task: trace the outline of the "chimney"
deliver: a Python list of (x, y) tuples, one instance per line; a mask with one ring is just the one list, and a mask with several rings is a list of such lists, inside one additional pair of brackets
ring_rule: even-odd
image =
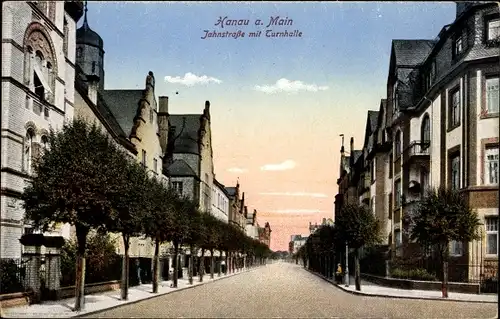
[(159, 99), (159, 113), (168, 113), (168, 96), (160, 96)]
[(91, 101), (96, 105), (97, 105), (97, 101), (99, 82), (99, 76), (95, 75), (87, 75), (88, 91), (88, 96)]
[(207, 100), (205, 103), (205, 107), (203, 113), (208, 120), (210, 121), (210, 102)]

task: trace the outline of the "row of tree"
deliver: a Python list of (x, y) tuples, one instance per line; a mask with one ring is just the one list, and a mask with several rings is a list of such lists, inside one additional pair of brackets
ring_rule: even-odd
[[(438, 254), (442, 263), (442, 291), (443, 297), (447, 297), (448, 276), (449, 246), (452, 241), (463, 242), (469, 242), (480, 238), (480, 221), (476, 212), (471, 209), (464, 193), (443, 187), (433, 189), (429, 189), (418, 203), (415, 208), (405, 214), (403, 221), (403, 234), (407, 237), (408, 241), (417, 243), (422, 249), (431, 249)], [(355, 275), (355, 282), (356, 290), (360, 290), (360, 273), (359, 252), (362, 247), (375, 246), (381, 242), (381, 231), (380, 224), (373, 214), (365, 205), (353, 204), (347, 204), (342, 207), (340, 214), (336, 218), (334, 226), (323, 225), (308, 238), (305, 245), (301, 247), (295, 257), (303, 259), (304, 266), (308, 266), (311, 270), (319, 272), (329, 277), (335, 272), (335, 263), (344, 263), (339, 257), (346, 251), (346, 244), (354, 253)]]
[(202, 257), (207, 250), (211, 253), (211, 274), (213, 278), (214, 249), (225, 253), (228, 267), (230, 271), (236, 257), (244, 253), (248, 258), (264, 260), (270, 253), (269, 248), (264, 244), (247, 236), (237, 227), (220, 221), (207, 212), (201, 212), (197, 203), (189, 198), (181, 197), (158, 176), (147, 171), (145, 167), (137, 163), (134, 158), (126, 153), (95, 124), (91, 124), (80, 118), (64, 125), (60, 131), (52, 130), (48, 138), (47, 147), (42, 154), (34, 163), (33, 178), (24, 191), (23, 197), (26, 218), (35, 228), (46, 231), (61, 223), (68, 223), (76, 228), (77, 254), (75, 311), (81, 310), (84, 300), (85, 256), (88, 234), (92, 231), (107, 233), (120, 233), (123, 239), (124, 253), (122, 272), (122, 299), (127, 299), (128, 294), (129, 250), (131, 238), (138, 236), (147, 236), (156, 244), (153, 263), (153, 292), (158, 292), (160, 246), (164, 243), (171, 243), (173, 247), (173, 263), (174, 267), (173, 286), (177, 288), (177, 258), (182, 247), (190, 247), (189, 279), (192, 284), (193, 262), (193, 255), (201, 249)]

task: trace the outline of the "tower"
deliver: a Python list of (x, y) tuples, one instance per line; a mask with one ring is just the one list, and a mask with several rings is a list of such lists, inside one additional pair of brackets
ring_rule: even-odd
[(80, 66), (80, 67), (86, 75), (94, 75), (99, 77), (98, 91), (104, 91), (104, 58), (103, 41), (101, 37), (89, 27), (87, 17), (87, 2), (85, 2), (84, 21), (82, 26), (76, 30), (76, 64)]

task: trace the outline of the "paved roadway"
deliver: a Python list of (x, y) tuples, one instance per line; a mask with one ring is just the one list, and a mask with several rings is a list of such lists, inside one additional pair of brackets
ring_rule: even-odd
[(383, 298), (358, 296), (347, 293), (301, 268), (301, 266), (282, 262), (278, 262), (244, 273), (200, 286), (117, 308), (89, 316), (89, 318), (121, 317), (166, 318), (456, 318), (492, 318), (496, 315), (497, 304), (489, 304), (458, 302)]

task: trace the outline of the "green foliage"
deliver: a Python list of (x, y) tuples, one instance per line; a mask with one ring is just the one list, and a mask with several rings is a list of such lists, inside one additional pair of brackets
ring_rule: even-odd
[(11, 293), (20, 292), (24, 291), (23, 280), (22, 280), (25, 274), (25, 267), (21, 266), (13, 259), (0, 259), (0, 294), (6, 294)]
[(428, 191), (424, 197), (419, 203), (413, 214), (407, 216), (405, 221), (409, 226), (410, 239), (415, 240), (423, 246), (438, 245), (442, 252), (447, 251), (448, 242), (454, 241), (467, 242), (480, 238), (478, 233), (480, 222), (476, 213), (469, 208), (467, 201), (463, 193), (442, 187), (441, 188)]
[(97, 228), (103, 226), (107, 215), (112, 211), (111, 198), (120, 190), (116, 178), (119, 174), (119, 165), (115, 165), (118, 155), (118, 150), (116, 144), (103, 134), (97, 125), (91, 125), (81, 119), (76, 119), (72, 122), (64, 125), (61, 131), (56, 132), (51, 130), (48, 140), (48, 149), (34, 166), (34, 177), (30, 185), (25, 188), (23, 196), (26, 219), (32, 222), (37, 229), (48, 230), (54, 223), (68, 223), (72, 225), (79, 225), (84, 228)]
[(174, 219), (174, 202), (177, 197), (175, 193), (170, 188), (166, 188), (163, 184), (155, 179), (147, 179), (146, 193), (145, 193), (147, 205), (144, 215), (142, 219), (144, 233), (154, 240), (158, 240), (160, 243), (168, 241), (172, 239), (172, 234), (175, 230), (173, 225)]
[(390, 273), (392, 278), (407, 279), (413, 280), (432, 281), (436, 281), (439, 279), (433, 274), (431, 274), (426, 270), (422, 268), (415, 268), (406, 270), (401, 268), (393, 268)]
[[(115, 242), (109, 235), (100, 233), (95, 233), (89, 236), (86, 251), (86, 265), (85, 282), (86, 284), (102, 282), (114, 280), (119, 280), (121, 275), (121, 258), (116, 252), (116, 247)], [(71, 240), (66, 242), (61, 251), (61, 272), (62, 276), (61, 281), (61, 286), (70, 286), (74, 285), (75, 281), (76, 268), (75, 261), (77, 253), (77, 243)]]
[(347, 204), (343, 206), (342, 211), (336, 219), (337, 239), (343, 242), (347, 241), (350, 248), (359, 248), (366, 246), (374, 245), (380, 242), (380, 225), (375, 217), (364, 205), (354, 204)]

